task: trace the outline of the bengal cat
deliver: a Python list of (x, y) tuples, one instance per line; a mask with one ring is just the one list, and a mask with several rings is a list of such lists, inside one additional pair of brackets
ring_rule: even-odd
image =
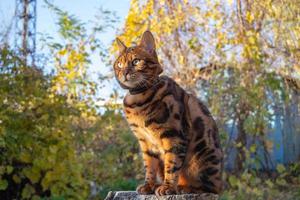
[(160, 76), (163, 70), (159, 62), (155, 49), (155, 43), (153, 35), (147, 30), (143, 35), (139, 45), (131, 47), (127, 47), (117, 38), (120, 54), (114, 64), (114, 69), (116, 78), (122, 88), (129, 90), (123, 101), (125, 114), (130, 127), (138, 140), (142, 154), (145, 170), (146, 168), (145, 183), (137, 188), (138, 193), (143, 194), (149, 194), (164, 195), (188, 193), (201, 193), (205, 192), (214, 193), (220, 193), (222, 189), (221, 170), (222, 172), (222, 159), (223, 155), (220, 146), (217, 126), (213, 118), (205, 105), (192, 95), (187, 93), (173, 80), (166, 76)]

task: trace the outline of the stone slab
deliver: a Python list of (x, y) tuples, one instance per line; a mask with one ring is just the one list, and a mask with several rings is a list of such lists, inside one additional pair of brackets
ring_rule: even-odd
[(190, 194), (174, 195), (170, 195), (162, 196), (158, 197), (154, 195), (139, 195), (137, 192), (133, 191), (110, 191), (105, 199), (106, 200), (218, 200), (219, 195), (209, 193), (197, 194)]

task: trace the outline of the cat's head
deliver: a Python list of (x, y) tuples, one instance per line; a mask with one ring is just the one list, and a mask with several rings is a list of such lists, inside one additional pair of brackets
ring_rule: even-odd
[(157, 55), (155, 49), (155, 41), (153, 36), (150, 31), (145, 31), (138, 46), (126, 47), (122, 41), (117, 38), (116, 40), (118, 45), (120, 54), (114, 64), (115, 76), (122, 88), (132, 90), (138, 89), (140, 88), (151, 87), (156, 80), (162, 72), (162, 68), (158, 61)]

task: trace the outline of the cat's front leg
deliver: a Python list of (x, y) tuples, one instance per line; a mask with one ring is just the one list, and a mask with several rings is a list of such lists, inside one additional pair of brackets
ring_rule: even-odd
[(177, 187), (179, 172), (181, 170), (187, 150), (187, 142), (184, 135), (182, 131), (179, 131), (175, 129), (171, 129), (171, 130), (164, 131), (160, 136), (163, 145), (164, 151), (164, 180), (163, 184), (156, 189), (155, 194), (159, 196), (164, 195), (169, 195), (178, 193), (177, 191)]
[(145, 183), (137, 187), (137, 192), (140, 194), (154, 194), (155, 190), (158, 186), (157, 182), (156, 181), (156, 176), (158, 168), (159, 162), (159, 155), (148, 149), (142, 147), (143, 144), (141, 144), (142, 153), (145, 170)]

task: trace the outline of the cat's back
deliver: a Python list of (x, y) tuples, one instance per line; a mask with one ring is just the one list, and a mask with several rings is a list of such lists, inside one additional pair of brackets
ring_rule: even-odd
[(210, 149), (220, 149), (218, 154), (222, 154), (220, 146), (219, 135), (217, 125), (212, 115), (205, 104), (201, 101), (195, 96), (187, 92), (182, 88), (172, 79), (166, 76), (162, 77), (168, 85), (166, 88), (167, 93), (172, 95), (172, 100), (174, 100), (169, 103), (172, 105), (177, 104), (178, 112), (173, 114), (174, 116), (173, 122), (174, 121), (179, 118), (181, 122), (181, 127), (185, 133), (188, 140), (192, 142), (191, 146), (195, 146), (202, 141), (206, 141), (206, 146)]

